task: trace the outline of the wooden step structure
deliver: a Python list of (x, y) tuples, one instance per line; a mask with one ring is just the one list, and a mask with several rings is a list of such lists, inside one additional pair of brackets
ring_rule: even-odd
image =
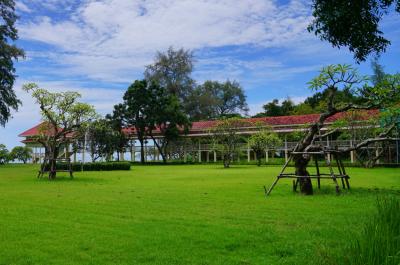
[[(343, 189), (350, 189), (349, 179), (351, 178), (347, 174), (343, 163), (341, 159), (340, 152), (336, 150), (325, 150), (318, 152), (291, 152), (289, 158), (284, 165), (280, 173), (272, 184), (268, 189), (264, 185), (265, 195), (268, 196), (281, 178), (293, 178), (293, 191), (296, 192), (299, 184), (300, 179), (304, 178), (317, 179), (317, 184), (319, 190), (320, 188), (320, 183), (321, 179), (329, 179), (333, 181), (336, 189), (336, 193), (340, 194), (340, 189), (338, 181), (340, 178)], [(293, 155), (300, 155), (311, 156), (315, 163), (316, 173), (308, 176), (299, 176), (294, 173), (286, 173), (289, 164), (293, 159)], [(318, 161), (322, 158), (321, 157), (325, 160), (325, 164), (330, 172), (322, 174), (320, 166)], [(335, 171), (333, 167), (331, 161), (332, 157), (336, 162), (337, 170)]]

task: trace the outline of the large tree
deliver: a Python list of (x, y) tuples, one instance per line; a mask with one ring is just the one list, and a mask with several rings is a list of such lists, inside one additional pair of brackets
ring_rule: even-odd
[(35, 83), (24, 84), (23, 89), (30, 94), (36, 101), (40, 108), (43, 121), (39, 129), (40, 133), (35, 139), (45, 147), (45, 164), (48, 160), (50, 166), (49, 179), (53, 179), (56, 178), (56, 160), (59, 156), (61, 147), (66, 145), (73, 134), (76, 133), (81, 126), (97, 116), (96, 115), (94, 108), (88, 104), (79, 102), (80, 94), (76, 92), (51, 92), (45, 89), (41, 88)]
[(146, 138), (146, 128), (151, 125), (148, 116), (150, 107), (151, 99), (151, 95), (148, 89), (148, 82), (145, 80), (136, 80), (133, 84), (129, 86), (123, 97), (123, 105), (125, 109), (124, 121), (127, 127), (131, 127), (134, 128), (137, 137), (140, 144), (141, 152), (141, 163), (145, 163), (145, 154), (144, 149)]
[(212, 119), (217, 119), (234, 115), (247, 114), (248, 110), (245, 93), (239, 83), (235, 81), (230, 81), (228, 80), (224, 82), (212, 81), (207, 81), (203, 84), (196, 87), (189, 96), (185, 104), (187, 111), (193, 120)]
[(108, 114), (106, 115), (106, 119), (110, 127), (113, 131), (112, 135), (112, 139), (115, 145), (115, 151), (117, 151), (117, 161), (120, 161), (120, 155), (124, 153), (125, 153), (125, 148), (127, 144), (129, 141), (128, 135), (125, 134), (123, 130), (125, 117), (126, 113), (126, 106), (123, 104), (118, 104), (114, 106), (113, 112), (112, 114)]
[(0, 15), (1, 19), (0, 32), (0, 64), (1, 68), (0, 73), (0, 125), (4, 126), (11, 116), (11, 110), (17, 110), (21, 102), (17, 98), (13, 88), (16, 76), (15, 74), (14, 61), (24, 56), (23, 50), (17, 47), (14, 43), (18, 38), (17, 30), (15, 24), (18, 17), (15, 13), (15, 4), (14, 0), (2, 0), (0, 3)]
[(104, 159), (109, 162), (114, 152), (118, 151), (119, 137), (119, 133), (115, 130), (113, 126), (108, 120), (104, 119), (99, 119), (92, 121), (85, 126), (82, 126), (80, 133), (81, 139), (86, 139), (87, 141), (86, 146), (91, 156), (93, 163), (100, 158)]
[(337, 0), (333, 1), (329, 0), (313, 0), (313, 15), (314, 19), (307, 29), (313, 32), (323, 40), (330, 42), (335, 47), (348, 47), (350, 51), (354, 53), (354, 57), (358, 62), (367, 60), (368, 55), (373, 53), (378, 54), (384, 52), (390, 43), (384, 36), (379, 26), (384, 15), (391, 11), (391, 5), (396, 5), (396, 11), (400, 12), (400, 0)]
[[(297, 145), (293, 150), (295, 154), (293, 156), (297, 176), (304, 176), (300, 180), (300, 189), (303, 194), (313, 194), (313, 189), (307, 168), (312, 156), (303, 153), (308, 152), (329, 151), (329, 147), (319, 146), (316, 141), (338, 131), (336, 129), (323, 134), (320, 133), (320, 129), (323, 128), (327, 120), (335, 114), (352, 110), (366, 110), (379, 108), (385, 110), (385, 118), (381, 123), (382, 128), (379, 133), (370, 138), (364, 139), (351, 147), (333, 151), (343, 153), (345, 153), (365, 147), (375, 142), (386, 141), (390, 140), (394, 130), (399, 124), (400, 120), (400, 74), (392, 75), (386, 75), (383, 82), (376, 86), (370, 86), (367, 78), (359, 75), (357, 70), (347, 65), (332, 65), (323, 68), (318, 76), (309, 83), (311, 89), (318, 91), (322, 90), (327, 93), (326, 102), (326, 108), (320, 115), (317, 121), (308, 128), (303, 139)], [(350, 102), (343, 102), (335, 100), (339, 90), (342, 91), (348, 89), (354, 94), (360, 97), (364, 97), (362, 101)]]
[(144, 73), (145, 79), (150, 83), (156, 83), (165, 88), (173, 95), (174, 95), (183, 102), (193, 87), (195, 83), (191, 76), (193, 69), (193, 54), (190, 50), (180, 49), (176, 50), (171, 47), (165, 52), (157, 52), (154, 63), (147, 66)]
[[(155, 83), (153, 83), (148, 86), (148, 90), (150, 95), (149, 100), (149, 107), (147, 113), (147, 119), (150, 125), (146, 127), (146, 135), (152, 139), (160, 154), (164, 163), (167, 163), (167, 154), (168, 146), (172, 141), (176, 141), (182, 133), (187, 133), (191, 125), (187, 115), (183, 112), (179, 101), (177, 97), (169, 93), (163, 88)], [(157, 131), (160, 133), (162, 137), (158, 137), (155, 133)]]

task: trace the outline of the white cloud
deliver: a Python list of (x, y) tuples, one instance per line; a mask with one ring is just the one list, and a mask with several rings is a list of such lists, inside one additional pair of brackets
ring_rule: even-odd
[[(305, 4), (295, 0), (284, 6), (280, 6), (274, 1), (250, 0), (246, 1), (236, 0), (147, 0), (103, 0), (99, 1), (85, 1), (71, 13), (69, 19), (59, 21), (48, 17), (40, 17), (32, 21), (20, 25), (21, 39), (38, 41), (53, 45), (62, 51), (56, 59), (57, 63), (68, 66), (72, 72), (84, 73), (91, 79), (114, 81), (126, 79), (128, 71), (135, 71), (150, 63), (156, 50), (165, 50), (168, 46), (182, 47), (197, 50), (209, 47), (213, 48), (217, 47), (246, 45), (264, 47), (281, 47), (291, 45), (295, 41), (304, 38), (305, 28), (310, 20), (309, 11)], [(48, 5), (55, 5), (57, 1), (47, 0)]]
[(18, 1), (15, 4), (16, 9), (19, 11), (27, 13), (31, 13), (32, 11), (27, 5), (22, 2)]

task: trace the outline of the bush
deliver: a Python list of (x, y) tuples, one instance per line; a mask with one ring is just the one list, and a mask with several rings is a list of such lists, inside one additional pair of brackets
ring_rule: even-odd
[[(86, 163), (82, 165), (82, 163), (71, 163), (73, 172), (74, 171), (81, 171), (83, 165), (83, 171), (103, 171), (124, 170), (130, 170), (131, 164), (130, 162), (94, 162), (92, 163)], [(68, 164), (64, 163), (57, 163), (57, 169), (62, 170), (66, 170), (69, 168)]]

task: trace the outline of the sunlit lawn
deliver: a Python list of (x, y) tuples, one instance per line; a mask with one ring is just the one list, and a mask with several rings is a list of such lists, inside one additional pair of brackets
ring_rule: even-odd
[(349, 168), (352, 190), (337, 197), (333, 184), (329, 181), (322, 182), (322, 190), (309, 197), (293, 194), (290, 180), (281, 181), (269, 198), (264, 197), (263, 185), (270, 185), (281, 167), (234, 166), (230, 169), (224, 169), (219, 165), (161, 166), (136, 166), (130, 171), (76, 173), (74, 181), (64, 176), (53, 182), (36, 179), (37, 166), (28, 165), (0, 166), (0, 264), (228, 264), (313, 264), (326, 256), (339, 255), (350, 238), (356, 235), (374, 207), (377, 196), (388, 194), (400, 194), (400, 169), (369, 169)]

